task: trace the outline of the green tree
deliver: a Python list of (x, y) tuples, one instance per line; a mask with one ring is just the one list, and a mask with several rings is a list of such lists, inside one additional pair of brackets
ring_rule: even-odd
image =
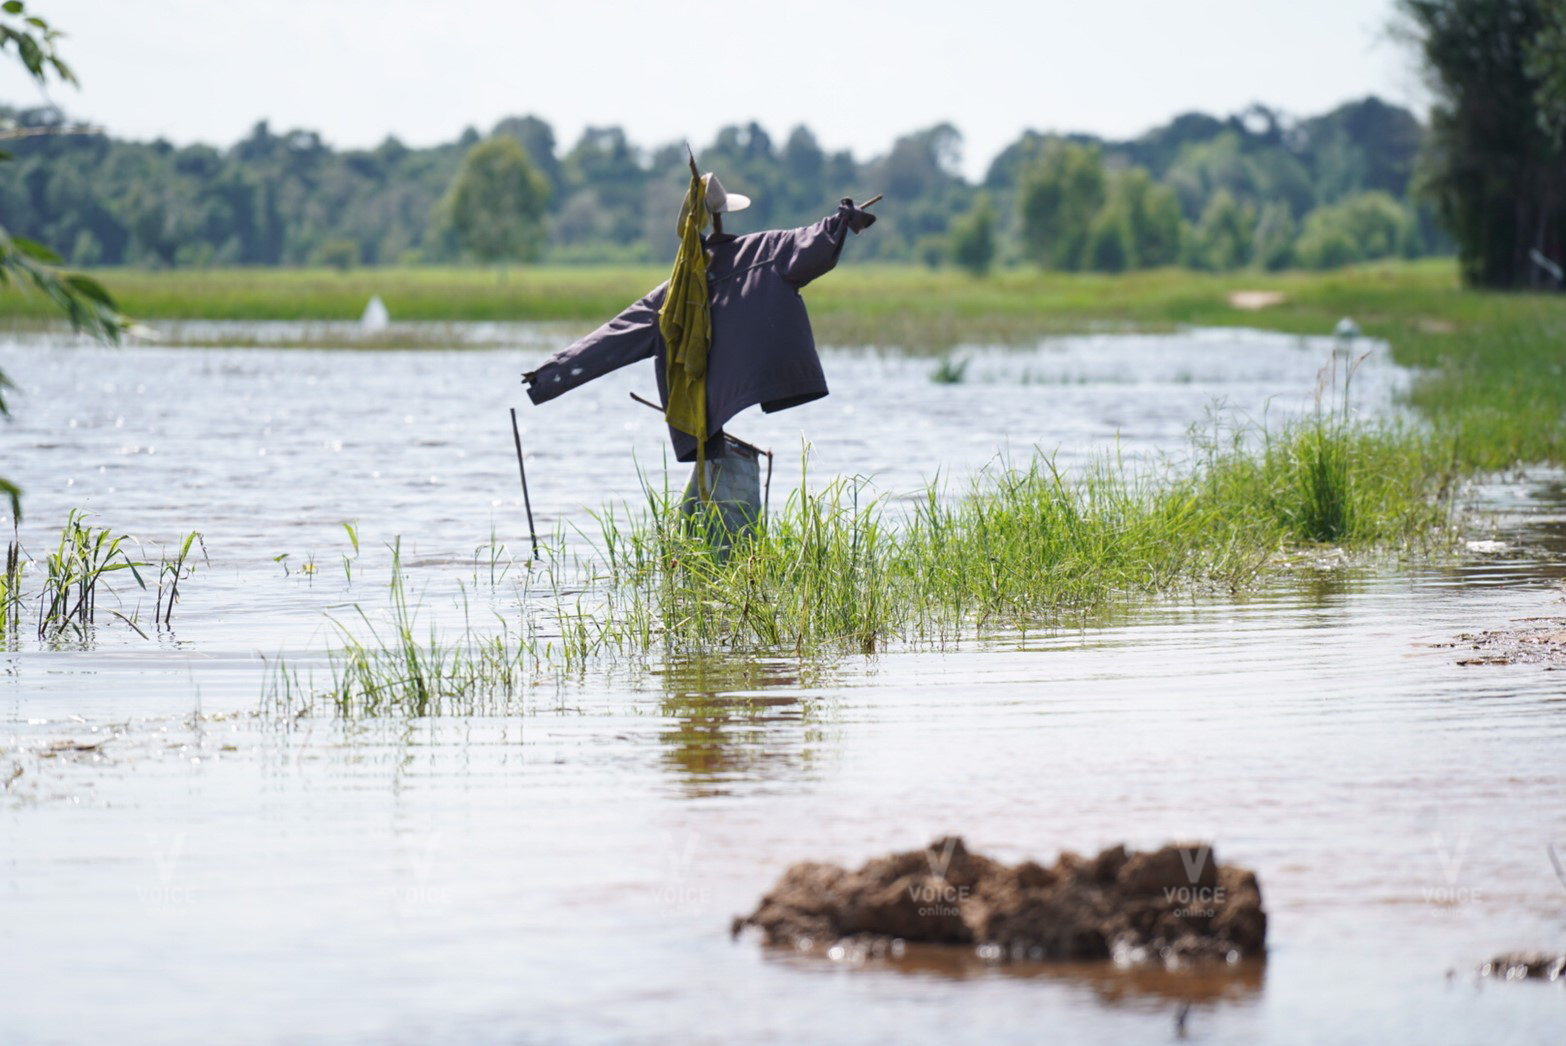
[(951, 239), (951, 257), (956, 264), (977, 277), (984, 277), (992, 266), (996, 251), (994, 230), (995, 213), (987, 194), (980, 193), (973, 208), (953, 223)]
[[(12, 235), (0, 227), (0, 285), (20, 284), (40, 291), (62, 310), (74, 329), (86, 331), (108, 341), (116, 341), (126, 324), (108, 293), (95, 281), (82, 275), (66, 273), (58, 267), (61, 260), (52, 250), (31, 240)], [(58, 54), (55, 45), (60, 35), (43, 18), (28, 12), (22, 0), (8, 0), (0, 5), (0, 51), (13, 50), (29, 76), (42, 86), (51, 74), (64, 82), (76, 84), (74, 73)], [(12, 482), (0, 476), (0, 494), (7, 498), (14, 524), (21, 522), (21, 490)], [(4, 390), (15, 387), (0, 371), (0, 417), (9, 416)], [(10, 160), (10, 153), (0, 152), (0, 161)], [(0, 138), (18, 136), (15, 132)]]
[(1192, 234), (1187, 261), (1194, 268), (1215, 271), (1228, 271), (1245, 265), (1250, 260), (1255, 217), (1249, 205), (1241, 206), (1227, 190), (1221, 188), (1210, 199)]
[(507, 117), (498, 122), (490, 133), (490, 137), (508, 136), (516, 139), (523, 147), (529, 159), (550, 182), (552, 199), (557, 197), (563, 185), (563, 174), (560, 163), (555, 153), (556, 145), (553, 130), (549, 123), (533, 115)]
[(808, 222), (825, 200), (832, 199), (826, 178), (826, 156), (812, 132), (801, 124), (791, 131), (779, 156), (782, 177), (781, 187), (788, 197), (779, 207), (785, 224), (796, 225)]
[(1471, 286), (1524, 286), (1535, 277), (1529, 253), (1566, 240), (1566, 157), (1556, 120), (1565, 105), (1566, 70), (1557, 45), (1566, 31), (1562, 29), (1561, 0), (1399, 0), (1436, 95), (1420, 187), (1434, 200), (1440, 219), (1456, 240), (1463, 277)]
[(1566, 145), (1566, 3), (1556, 2), (1545, 10), (1543, 31), (1534, 39), (1528, 58), (1526, 73), (1536, 82), (1535, 97), (1539, 125), (1558, 149)]
[(1086, 270), (1115, 273), (1138, 267), (1130, 209), (1122, 194), (1115, 193), (1099, 210), (1090, 223), (1079, 267)]
[(318, 250), (316, 260), (320, 264), (345, 272), (357, 265), (360, 259), (360, 247), (354, 240), (343, 238), (332, 238), (324, 241)]
[(1256, 264), (1265, 269), (1272, 271), (1283, 270), (1293, 264), (1297, 228), (1288, 204), (1279, 200), (1267, 204), (1262, 210), (1255, 229), (1252, 257)]
[(1263, 191), (1256, 171), (1248, 156), (1244, 153), (1241, 135), (1233, 130), (1227, 130), (1210, 140), (1185, 145), (1165, 175), (1165, 181), (1174, 188), (1182, 203), (1184, 213), (1194, 220), (1199, 218), (1205, 207), (1219, 191), (1224, 191), (1237, 200), (1256, 199)]
[(1182, 214), (1177, 196), (1170, 187), (1154, 183), (1146, 169), (1133, 167), (1115, 177), (1110, 194), (1111, 203), (1117, 202), (1122, 213), (1128, 268), (1153, 268), (1175, 264), (1179, 261), (1181, 244)]
[(962, 137), (951, 124), (943, 123), (896, 138), (889, 152), (865, 165), (863, 178), (867, 193), (881, 190), (898, 203), (878, 220), (876, 236), (864, 254), (880, 258), (914, 257), (922, 253), (923, 245), (932, 248), (944, 259), (950, 246), (949, 235), (953, 218), (971, 204), (971, 191), (964, 185), (960, 172)]
[(525, 150), (514, 137), (504, 136), (486, 139), (469, 149), (446, 203), (452, 227), (465, 249), (483, 262), (534, 261), (543, 245), (544, 218), (550, 193), (549, 182), (530, 161)]
[(1319, 269), (1338, 268), (1361, 260), (1362, 256), (1351, 232), (1329, 214), (1313, 212), (1306, 220), (1305, 227), (1296, 244), (1295, 255), (1298, 262), (1306, 268)]
[(1318, 208), (1307, 215), (1297, 246), (1298, 260), (1308, 268), (1331, 268), (1363, 260), (1371, 260), (1415, 253), (1417, 245), (1417, 227), (1413, 215), (1395, 199), (1385, 192), (1374, 191), (1355, 194), (1335, 204)]
[[(1297, 131), (1315, 171), (1316, 199), (1327, 203), (1360, 190), (1379, 189), (1400, 196), (1408, 191), (1425, 131), (1413, 113), (1372, 96), (1356, 102), (1349, 102), (1328, 113), (1301, 122)], [(1309, 208), (1294, 206), (1293, 213), (1297, 219)]]
[(1045, 268), (1073, 270), (1079, 266), (1092, 221), (1105, 199), (1105, 177), (1099, 151), (1095, 148), (1052, 140), (1043, 148), (1038, 157), (1023, 173), (1018, 198), (1024, 250), (1027, 256)]
[[(605, 221), (609, 242), (618, 245), (630, 244), (645, 234), (646, 191), (650, 174), (641, 164), (639, 154), (620, 127), (587, 127), (562, 162), (563, 182), (569, 195), (588, 192)], [(658, 241), (672, 243), (678, 241), (665, 231)], [(666, 230), (672, 227), (670, 218), (664, 217), (659, 226)], [(676, 195), (673, 213), (677, 215), (678, 199)]]

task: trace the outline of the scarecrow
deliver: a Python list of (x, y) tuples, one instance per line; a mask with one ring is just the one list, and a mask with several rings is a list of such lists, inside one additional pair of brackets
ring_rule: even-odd
[[(834, 214), (801, 228), (734, 235), (723, 231), (722, 216), (748, 208), (750, 198), (726, 190), (714, 173), (700, 174), (692, 157), (691, 180), (677, 226), (681, 244), (670, 279), (605, 324), (522, 376), (532, 403), (541, 404), (609, 372), (646, 358), (655, 358), (658, 392), (677, 460), (696, 463), (682, 508), (688, 515), (704, 504), (714, 506), (730, 534), (753, 526), (761, 510), (757, 449), (725, 433), (722, 427), (740, 411), (757, 404), (768, 414), (824, 397), (828, 391), (800, 289), (834, 267), (848, 233), (866, 230), (877, 217), (845, 197)], [(701, 235), (710, 219), (712, 233)]]

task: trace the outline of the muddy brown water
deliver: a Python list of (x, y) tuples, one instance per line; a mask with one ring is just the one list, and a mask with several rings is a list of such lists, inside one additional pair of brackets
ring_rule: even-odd
[[(1193, 1042), (1553, 1041), (1566, 1003), (1559, 985), (1481, 982), (1477, 964), (1502, 952), (1558, 949), (1566, 936), (1566, 893), (1550, 854), (1566, 855), (1566, 676), (1544, 664), (1461, 666), (1448, 643), (1458, 635), (1566, 613), (1566, 494), (1559, 473), (1499, 478), (1475, 494), (1498, 513), (1491, 542), (1454, 561), (1332, 569), (1251, 592), (1112, 608), (1088, 623), (817, 663), (723, 657), (602, 665), (570, 678), (542, 671), (516, 714), (357, 722), (257, 717), (266, 654), (311, 661), (332, 640), (323, 613), (381, 604), (386, 542), (398, 532), (434, 617), (451, 621), (464, 586), (477, 604), (514, 600), (513, 575), (494, 587), (473, 554), (495, 524), (518, 541), (505, 409), (519, 365), (540, 349), (520, 330), (513, 350), (448, 354), (0, 347), (0, 363), (21, 385), (2, 470), (29, 490), (24, 541), (35, 554), (72, 504), (157, 546), (188, 526), (203, 528), (212, 560), (191, 581), (172, 630), (147, 640), (108, 626), (84, 649), (47, 650), (25, 641), (0, 660), (0, 1016), (4, 1041), (887, 1041), (1169, 1040), (1182, 1002)], [(728, 927), (797, 859), (852, 865), (950, 833), (1004, 861), (1200, 837), (1259, 876), (1270, 919), (1268, 961), (1215, 971), (987, 963), (970, 953), (913, 947), (899, 960), (835, 961), (729, 940)], [(1181, 453), (1184, 429), (1218, 396), (1248, 414), (1304, 407), (1325, 343), (1202, 333), (1165, 338), (1083, 339), (978, 355), (965, 386), (930, 386), (927, 363), (858, 351), (828, 358), (835, 396), (811, 409), (735, 428), (753, 439), (765, 424), (801, 426), (823, 447), (813, 473), (869, 471), (895, 496), (941, 464), (957, 478), (983, 466), (999, 446), (1053, 442), (1076, 463), (1114, 443), (1137, 453)], [(657, 460), (657, 424), (606, 386), (574, 413), (526, 414), (535, 493), (551, 526), (608, 497), (635, 495), (628, 451)], [(1365, 409), (1382, 409), (1402, 378), (1370, 364), (1364, 374)], [(364, 551), (347, 581), (341, 520), (358, 519)]]

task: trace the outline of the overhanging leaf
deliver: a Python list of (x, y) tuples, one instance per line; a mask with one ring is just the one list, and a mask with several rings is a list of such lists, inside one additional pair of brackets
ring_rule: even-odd
[(16, 248), (28, 257), (50, 264), (59, 264), (63, 259), (51, 249), (37, 242), (27, 238), (13, 235), (12, 242)]
[(73, 274), (65, 277), (65, 282), (83, 296), (94, 302), (112, 309), (115, 305), (113, 299), (102, 285), (90, 277), (79, 274)]
[(19, 524), (22, 519), (21, 502), (20, 498), (21, 492), (20, 488), (10, 481), (0, 478), (0, 493), (8, 498), (11, 512), (14, 523)]
[(12, 32), (12, 37), (16, 40), (22, 61), (31, 74), (37, 79), (43, 79), (43, 63), (45, 56), (35, 40), (30, 34)]

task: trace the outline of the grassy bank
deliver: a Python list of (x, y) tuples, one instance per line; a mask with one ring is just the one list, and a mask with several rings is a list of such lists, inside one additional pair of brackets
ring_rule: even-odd
[[(853, 264), (851, 246), (842, 266), (806, 289), (816, 326), (824, 341), (940, 349), (964, 341), (1026, 337), (1108, 323), (1150, 326), (1247, 322), (1259, 318), (1268, 325), (1320, 333), (1346, 309), (1374, 318), (1454, 318), (1455, 267), (1447, 261), (1397, 263), (1326, 273), (1200, 273), (1170, 269), (1119, 275), (1045, 273), (1031, 268), (1001, 271), (981, 280), (950, 270)], [(394, 319), (406, 321), (601, 321), (666, 278), (666, 267), (545, 267), (497, 270), (469, 268), (385, 268), (339, 271), (323, 269), (94, 270), (128, 313), (145, 321), (189, 319), (347, 321), (357, 319), (372, 294), (382, 297)], [(40, 296), (11, 291), (0, 295), (0, 320), (52, 320), (52, 307)], [(1232, 291), (1260, 289), (1282, 293), (1288, 300), (1259, 314), (1236, 309), (1227, 302)]]
[[(385, 268), (338, 271), (330, 269), (236, 268), (172, 270), (94, 269), (126, 313), (144, 322), (171, 320), (303, 321), (357, 321), (372, 295), (381, 297), (394, 320), (430, 322), (515, 321), (598, 321), (619, 311), (668, 275), (650, 267), (580, 268), (530, 267), (507, 270), (464, 268)], [(50, 304), (39, 295), (0, 293), (0, 320), (53, 320)]]

